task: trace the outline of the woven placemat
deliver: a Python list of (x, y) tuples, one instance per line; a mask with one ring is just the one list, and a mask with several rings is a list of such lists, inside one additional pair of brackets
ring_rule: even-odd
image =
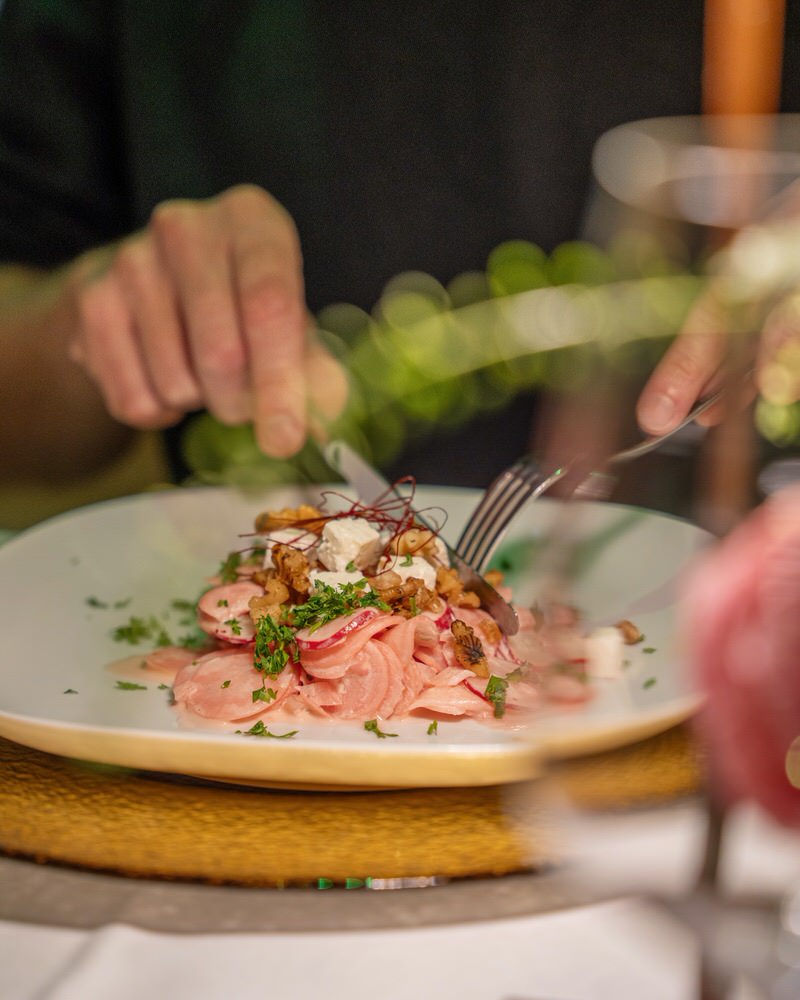
[[(0, 739), (0, 848), (5, 854), (135, 876), (268, 886), (345, 884), (353, 886), (370, 880), (443, 878), (500, 875), (546, 866), (552, 853), (545, 823), (531, 788), (520, 786), (357, 792), (305, 792), (224, 786), (173, 776), (130, 771), (57, 757)], [(560, 768), (573, 796), (592, 806), (647, 805), (689, 795), (700, 786), (699, 758), (688, 727), (683, 725), (629, 747), (570, 762)]]

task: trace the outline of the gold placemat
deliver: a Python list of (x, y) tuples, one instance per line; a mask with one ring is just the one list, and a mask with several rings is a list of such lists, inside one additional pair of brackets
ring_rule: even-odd
[[(547, 832), (533, 796), (520, 786), (357, 792), (305, 792), (218, 786), (197, 781), (88, 764), (43, 753), (0, 739), (0, 850), (7, 854), (131, 875), (258, 885), (335, 884), (356, 885), (370, 879), (485, 876), (524, 871), (548, 861)], [(700, 786), (698, 758), (688, 727), (683, 725), (629, 747), (570, 762), (561, 768), (573, 795), (591, 805), (643, 805), (691, 794)]]

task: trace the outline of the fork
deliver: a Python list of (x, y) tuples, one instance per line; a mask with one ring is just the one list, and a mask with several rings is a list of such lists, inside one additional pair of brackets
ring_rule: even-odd
[[(483, 571), (508, 525), (526, 502), (537, 499), (576, 467), (578, 459), (545, 473), (532, 456), (525, 456), (497, 476), (487, 489), (463, 530), (454, 550), (479, 572)], [(680, 423), (664, 434), (647, 438), (638, 444), (618, 452), (607, 459), (605, 465), (612, 467), (635, 459), (655, 449), (716, 403), (727, 389), (723, 387), (715, 392), (699, 400)], [(572, 494), (575, 499), (604, 499), (609, 493), (614, 481), (614, 476), (604, 471), (594, 470), (580, 479)]]

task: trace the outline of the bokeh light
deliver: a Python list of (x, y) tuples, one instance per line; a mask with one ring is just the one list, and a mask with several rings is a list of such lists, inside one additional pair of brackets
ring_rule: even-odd
[[(702, 277), (678, 267), (656, 240), (639, 231), (620, 235), (608, 252), (577, 241), (559, 245), (550, 255), (530, 242), (518, 240), (502, 243), (489, 256), (485, 272), (470, 271), (453, 278), (446, 287), (425, 272), (404, 272), (388, 282), (370, 314), (345, 302), (330, 305), (318, 314), (319, 335), (347, 368), (351, 393), (344, 413), (328, 427), (330, 436), (343, 437), (380, 465), (392, 461), (407, 443), (422, 440), (435, 428), (454, 428), (479, 415), (505, 406), (519, 393), (542, 389), (578, 389), (592, 376), (598, 358), (621, 379), (642, 381), (680, 328), (691, 305), (715, 277)], [(331, 474), (313, 441), (293, 460), (279, 463), (260, 454), (250, 427), (228, 428), (205, 415), (192, 423), (185, 440), (186, 461), (201, 481), (265, 484), (329, 479)], [(760, 432), (768, 441), (782, 445), (800, 440), (800, 411), (796, 405), (800, 380), (800, 346), (793, 355), (779, 358), (783, 369), (767, 372), (755, 418)]]

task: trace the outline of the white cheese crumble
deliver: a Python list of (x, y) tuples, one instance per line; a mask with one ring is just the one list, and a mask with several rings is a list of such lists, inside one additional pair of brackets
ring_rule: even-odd
[(337, 572), (346, 571), (350, 563), (362, 569), (376, 562), (382, 549), (381, 539), (378, 531), (362, 518), (344, 518), (326, 522), (317, 554), (319, 561), (329, 570)]
[(622, 676), (623, 671), (624, 647), (624, 641), (620, 630), (612, 626), (596, 629), (586, 637), (587, 672), (590, 677), (608, 679), (616, 679)]

